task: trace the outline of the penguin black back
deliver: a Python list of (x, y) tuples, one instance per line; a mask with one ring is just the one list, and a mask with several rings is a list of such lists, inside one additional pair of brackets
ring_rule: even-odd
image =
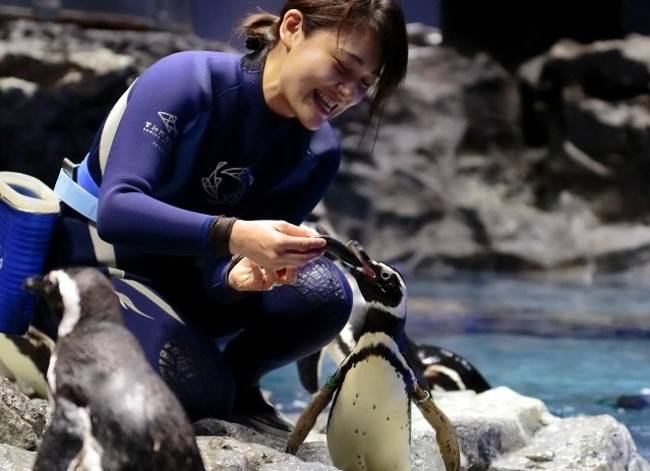
[(75, 268), (66, 270), (55, 270), (42, 277), (29, 278), (24, 284), (27, 289), (43, 297), (50, 309), (61, 316), (56, 345), (48, 371), (48, 381), (54, 410), (51, 424), (46, 431), (36, 457), (34, 470), (66, 470), (78, 466), (85, 470), (94, 467), (108, 471), (144, 469), (201, 471), (205, 469), (196, 441), (193, 428), (181, 404), (164, 382), (151, 368), (136, 338), (123, 324), (118, 299), (107, 276), (94, 268)]

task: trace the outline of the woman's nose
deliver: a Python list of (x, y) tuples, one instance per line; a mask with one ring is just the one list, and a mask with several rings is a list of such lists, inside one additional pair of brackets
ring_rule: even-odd
[(351, 80), (349, 81), (341, 82), (336, 86), (337, 91), (344, 100), (349, 102), (350, 101), (354, 103), (359, 101), (362, 99), (365, 92), (365, 88), (356, 82)]
[(351, 83), (352, 82), (349, 81), (345, 82), (340, 82), (337, 86), (337, 91), (341, 96), (345, 98), (349, 98), (352, 94), (352, 88)]

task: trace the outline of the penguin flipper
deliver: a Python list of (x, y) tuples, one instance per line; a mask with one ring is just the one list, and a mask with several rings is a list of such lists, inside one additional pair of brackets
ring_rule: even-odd
[(416, 383), (414, 383), (411, 396), (416, 405), (426, 419), (436, 432), (436, 440), (440, 450), (441, 455), (447, 471), (459, 471), (460, 467), (460, 448), (457, 435), (453, 425), (449, 419), (435, 403), (431, 397), (430, 393), (423, 389)]
[(323, 350), (319, 350), (311, 355), (300, 359), (296, 363), (299, 379), (303, 387), (312, 394), (316, 393), (319, 388), (319, 380), (321, 363), (323, 354)]
[(338, 371), (317, 393), (303, 411), (299, 417), (295, 425), (293, 430), (288, 439), (286, 447), (286, 453), (295, 455), (307, 436), (314, 426), (319, 415), (329, 403), (338, 387), (337, 381), (338, 377)]

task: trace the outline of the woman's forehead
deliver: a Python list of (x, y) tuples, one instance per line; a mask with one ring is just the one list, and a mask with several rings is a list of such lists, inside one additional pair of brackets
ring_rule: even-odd
[(380, 42), (376, 33), (369, 28), (359, 30), (342, 31), (338, 37), (337, 48), (339, 52), (360, 67), (365, 68), (370, 72), (379, 75), (383, 60)]

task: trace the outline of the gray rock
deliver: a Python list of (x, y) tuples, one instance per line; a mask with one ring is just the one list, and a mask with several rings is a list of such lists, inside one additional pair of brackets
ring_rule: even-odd
[(48, 418), (48, 404), (43, 400), (29, 400), (7, 377), (0, 377), (0, 384), (0, 426), (0, 443), (6, 444), (28, 450), (35, 450), (45, 429)]
[[(520, 395), (507, 387), (497, 387), (478, 395), (471, 392), (457, 392), (435, 393), (435, 400), (455, 425), (461, 445), (463, 466), (465, 470), (514, 471), (575, 469), (580, 470), (591, 469), (601, 471), (650, 471), (650, 464), (639, 455), (627, 428), (609, 415), (560, 419), (550, 414), (544, 404), (537, 399)], [(295, 456), (284, 453), (285, 441), (258, 433), (243, 426), (214, 419), (201, 420), (197, 440), (207, 470), (252, 471), (334, 471), (327, 448), (326, 437), (320, 430), (327, 420), (324, 411), (317, 424), (318, 430), (312, 431)], [(0, 414), (0, 429), (15, 431), (16, 437), (3, 434), (0, 446), (0, 469), (11, 471), (26, 471), (31, 469), (35, 455), (34, 446), (43, 434), (44, 404), (28, 400), (6, 379), (0, 382), (0, 392), (4, 402), (12, 402), (15, 414)], [(417, 410), (413, 407), (412, 428), (412, 471), (444, 471), (444, 466), (435, 442), (435, 432)], [(35, 417), (42, 419), (17, 421), (15, 417)]]
[(32, 452), (16, 447), (2, 443), (0, 443), (0, 468), (4, 471), (31, 471), (34, 463), (36, 453)]

